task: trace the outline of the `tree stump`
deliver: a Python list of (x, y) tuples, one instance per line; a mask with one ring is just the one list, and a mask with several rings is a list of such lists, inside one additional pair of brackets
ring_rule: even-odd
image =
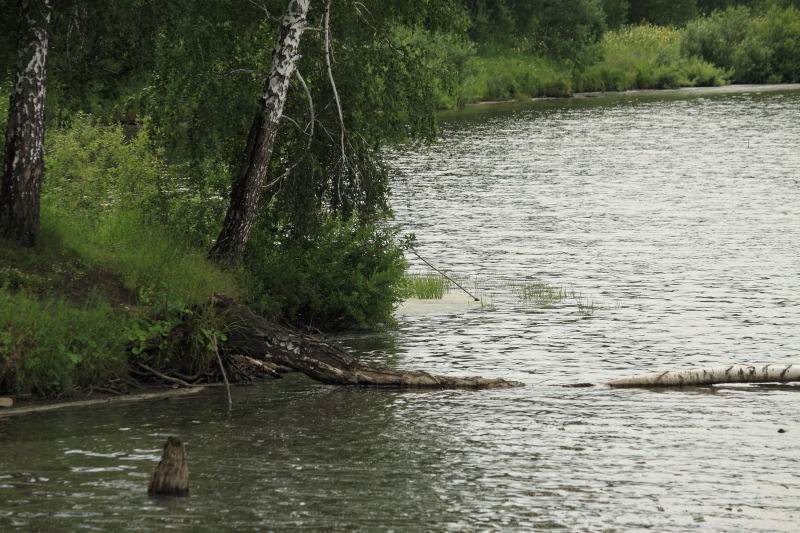
[(176, 437), (169, 436), (164, 447), (162, 457), (152, 474), (148, 489), (148, 495), (167, 495), (180, 496), (188, 494), (188, 466), (186, 462), (184, 444)]

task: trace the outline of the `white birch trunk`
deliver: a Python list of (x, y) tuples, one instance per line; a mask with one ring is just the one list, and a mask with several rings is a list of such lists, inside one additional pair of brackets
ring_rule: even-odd
[(298, 51), (301, 37), (306, 27), (310, 0), (291, 0), (281, 26), (280, 34), (273, 52), (273, 59), (258, 111), (254, 119), (237, 176), (233, 184), (230, 203), (219, 237), (209, 253), (210, 258), (218, 260), (241, 258), (254, 221), (272, 153), (279, 122), (287, 96), (290, 82), (296, 68), (295, 63), (300, 56)]
[[(40, 196), (43, 174), (43, 157), (46, 80), (46, 63), (48, 47), (48, 36), (47, 29), (50, 19), (50, 0), (40, 0), (19, 3), (18, 24), (26, 29), (17, 56), (17, 70), (9, 104), (2, 176), (0, 180), (0, 235), (17, 241), (25, 246), (32, 247), (35, 243), (40, 221)], [(4, 12), (3, 17), (12, 15)]]
[(776, 382), (783, 383), (800, 381), (800, 365), (785, 365), (747, 366), (732, 365), (725, 367), (701, 368), (682, 371), (669, 371), (632, 376), (608, 382), (604, 384), (611, 387), (649, 387), (707, 385), (726, 383), (761, 383)]

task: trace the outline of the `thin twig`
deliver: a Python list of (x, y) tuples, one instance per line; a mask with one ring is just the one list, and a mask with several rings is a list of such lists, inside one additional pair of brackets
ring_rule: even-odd
[(116, 395), (122, 395), (124, 394), (112, 388), (98, 387), (94, 387), (94, 390), (108, 393)]
[(424, 259), (414, 250), (410, 249), (412, 253), (426, 264), (432, 268), (457, 286), (476, 301), (481, 301), (462, 286), (457, 282), (448, 276), (443, 272)]
[(232, 399), (231, 395), (229, 382), (220, 356), (217, 347), (217, 339), (215, 333), (212, 337), (212, 345), (221, 371), (226, 385), (229, 403), (229, 407), (232, 406)]
[[(324, 18), (325, 26), (325, 55), (328, 73), (339, 115), (341, 128), (341, 147), (343, 166), (347, 166), (347, 160), (345, 150), (345, 128), (341, 104), (332, 71), (331, 62), (330, 29), (329, 21), (330, 9), (330, 1), (326, 0), (326, 5)], [(340, 179), (337, 182), (337, 193), (339, 197), (340, 204), (342, 204), (341, 193), (339, 187)]]
[(305, 81), (298, 69), (294, 69), (294, 73), (300, 82), (305, 92), (308, 99), (310, 120), (308, 125), (306, 129), (310, 128), (309, 136), (307, 145), (307, 149), (310, 147), (314, 132), (314, 126), (315, 118), (313, 102), (311, 94)]
[(272, 16), (267, 8), (263, 3), (259, 4), (258, 4), (252, 0), (249, 0), (251, 4), (262, 9), (265, 13), (267, 17), (269, 19), (279, 23), (281, 22), (281, 18)]
[(188, 388), (192, 388), (192, 385), (182, 380), (168, 376), (151, 368), (143, 363), (139, 362), (140, 366), (154, 375), (163, 379), (180, 385)]

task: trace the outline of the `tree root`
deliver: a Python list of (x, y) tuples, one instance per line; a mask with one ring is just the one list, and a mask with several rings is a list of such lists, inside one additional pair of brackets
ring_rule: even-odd
[(241, 354), (250, 358), (299, 371), (320, 382), (330, 384), (369, 386), (393, 388), (427, 388), (450, 389), (462, 388), (473, 389), (521, 387), (523, 383), (496, 378), (469, 377), (463, 378), (436, 375), (421, 371), (403, 371), (366, 364), (356, 359), (337, 343), (308, 336), (275, 324), (255, 314), (245, 305), (223, 295), (215, 295), (215, 305), (230, 327), (224, 347), (231, 353)]

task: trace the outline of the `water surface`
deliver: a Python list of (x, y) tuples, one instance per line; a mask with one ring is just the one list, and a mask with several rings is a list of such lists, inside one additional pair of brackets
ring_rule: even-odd
[[(507, 391), (406, 393), (321, 386), (299, 375), (265, 386), (234, 389), (234, 408), (229, 412), (224, 391), (120, 406), (93, 406), (0, 419), (0, 531), (525, 531), (541, 527), (578, 531), (796, 531), (800, 513), (800, 389), (795, 386), (722, 386), (658, 391), (560, 388), (556, 384), (603, 381), (637, 373), (727, 364), (800, 363), (800, 87), (741, 87), (706, 90), (640, 93), (474, 107), (441, 115), (442, 141), (430, 149), (411, 148), (392, 153), (397, 219), (417, 235), (421, 256), (478, 287), (485, 304), (399, 315), (397, 328), (345, 335), (340, 339), (362, 357), (408, 369), (521, 380), (528, 387)], [(180, 435), (187, 444), (192, 495), (181, 499), (149, 499), (144, 491), (166, 435)], [(587, 315), (569, 298), (546, 310), (522, 301), (507, 287), (528, 281), (570, 287), (607, 305)]]

